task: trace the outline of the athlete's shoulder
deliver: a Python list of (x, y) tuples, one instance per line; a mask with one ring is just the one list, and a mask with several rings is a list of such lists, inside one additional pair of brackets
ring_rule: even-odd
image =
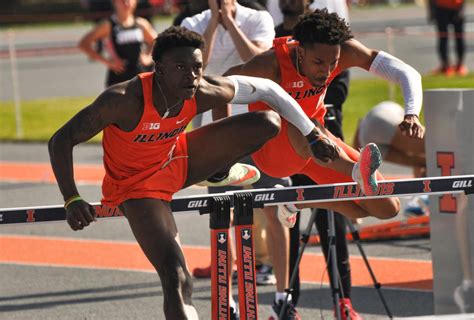
[(373, 59), (377, 53), (377, 51), (369, 48), (359, 41), (353, 38), (344, 42), (341, 46), (341, 52), (339, 61), (339, 65), (342, 70), (352, 67), (361, 67), (367, 69)]
[(198, 92), (206, 94), (219, 92), (222, 90), (226, 90), (230, 87), (232, 87), (232, 81), (228, 79), (228, 78), (224, 76), (212, 75), (204, 75), (199, 85)]
[(232, 67), (225, 72), (224, 75), (242, 75), (258, 77), (270, 79), (277, 82), (277, 76), (279, 73), (279, 68), (277, 59), (273, 48), (266, 51), (253, 57), (245, 63)]
[(250, 68), (255, 68), (253, 69), (259, 70), (263, 73), (264, 77), (273, 79), (273, 75), (275, 75), (279, 68), (278, 58), (274, 48), (270, 48), (270, 49), (254, 57), (250, 61), (252, 62)]
[(200, 82), (198, 89), (196, 93), (196, 98), (198, 103), (208, 103), (211, 101), (215, 102), (216, 104), (226, 102), (232, 99), (234, 92), (234, 86), (232, 82), (229, 78), (223, 76), (211, 75), (204, 75)]
[(131, 109), (135, 109), (135, 107), (139, 107), (143, 102), (143, 93), (141, 81), (138, 76), (136, 76), (130, 80), (113, 85), (106, 89), (101, 95), (101, 100), (109, 107), (126, 112)]
[(141, 88), (141, 82), (139, 78), (135, 77), (133, 79), (113, 85), (108, 88), (95, 100), (91, 106), (94, 109), (99, 113), (104, 121), (108, 123), (113, 123), (117, 125), (121, 128), (129, 128), (131, 123), (135, 123), (137, 118), (141, 114), (144, 107), (144, 103), (143, 92)]

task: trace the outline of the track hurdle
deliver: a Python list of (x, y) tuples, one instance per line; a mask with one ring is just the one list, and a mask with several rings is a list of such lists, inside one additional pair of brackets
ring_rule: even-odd
[(257, 319), (258, 310), (255, 267), (255, 253), (253, 247), (253, 234), (252, 230), (253, 220), (253, 199), (251, 193), (246, 192), (234, 194), (234, 212), (236, 241), (237, 261), (238, 278), (239, 308), (241, 319)]
[[(314, 203), (332, 201), (340, 201), (383, 198), (398, 196), (410, 196), (422, 194), (434, 195), (453, 194), (463, 193), (468, 194), (473, 193), (474, 187), (474, 174), (464, 175), (420, 178), (411, 179), (389, 180), (379, 182), (378, 192), (370, 196), (364, 195), (356, 182), (299, 187), (257, 189), (218, 194), (209, 194), (196, 196), (174, 197), (171, 203), (171, 210), (175, 213), (198, 211), (202, 214), (211, 213), (210, 198), (218, 196), (231, 196), (231, 207), (233, 207), (233, 195), (248, 192), (252, 197), (254, 207), (270, 206), (287, 203)], [(49, 222), (66, 220), (66, 213), (62, 205), (10, 208), (0, 208), (0, 225), (8, 224)], [(96, 208), (97, 218), (106, 218), (123, 216), (119, 209), (103, 206), (98, 203), (91, 203)]]
[(232, 268), (230, 261), (229, 227), (230, 223), (230, 196), (222, 196), (220, 197), (212, 197), (210, 200), (211, 213), (210, 211), (210, 220), (211, 258), (211, 282), (212, 310), (212, 320), (228, 319), (230, 312), (229, 305), (230, 285), (229, 281)]
[[(238, 250), (239, 284), (239, 300), (241, 319), (258, 319), (252, 231), (253, 218), (252, 214), (253, 208), (288, 203), (316, 203), (320, 202), (383, 198), (397, 196), (408, 196), (420, 194), (438, 195), (451, 194), (472, 194), (474, 190), (474, 175), (460, 175), (458, 176), (430, 177), (423, 178), (385, 181), (380, 182), (377, 194), (370, 196), (364, 195), (356, 183), (347, 183), (299, 187), (247, 190), (224, 194), (209, 194), (200, 196), (176, 197), (171, 203), (171, 207), (174, 213), (194, 211), (199, 210), (201, 214), (210, 213), (211, 239), (212, 256), (214, 260), (212, 269), (213, 319), (229, 319), (228, 299), (229, 295), (229, 276), (228, 241), (223, 241), (221, 234), (228, 240), (229, 214), (230, 208), (234, 207), (238, 236), (237, 242)], [(0, 209), (0, 226), (8, 224), (49, 222), (65, 220), (66, 213), (62, 205), (54, 206), (15, 208)], [(98, 218), (118, 217), (123, 215), (118, 208), (110, 208), (94, 203)], [(226, 267), (222, 266), (227, 263)]]

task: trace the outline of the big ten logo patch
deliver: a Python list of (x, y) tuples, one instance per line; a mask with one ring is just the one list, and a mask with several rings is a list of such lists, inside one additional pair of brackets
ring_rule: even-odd
[(142, 131), (143, 130), (156, 130), (160, 129), (160, 123), (143, 123)]
[[(455, 167), (455, 157), (453, 152), (436, 152), (436, 159), (437, 167), (440, 168), (441, 174), (443, 176), (452, 176), (452, 171)], [(457, 213), (457, 202), (455, 197), (451, 194), (445, 194), (439, 197), (439, 211), (443, 213)]]
[(293, 88), (302, 88), (304, 86), (304, 82), (302, 81), (293, 81), (295, 82), (291, 82), (287, 85), (290, 87)]

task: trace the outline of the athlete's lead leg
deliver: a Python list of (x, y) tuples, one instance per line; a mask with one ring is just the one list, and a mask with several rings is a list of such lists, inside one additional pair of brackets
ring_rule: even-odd
[(260, 148), (267, 141), (278, 134), (280, 127), (280, 117), (274, 111), (261, 111), (242, 114), (217, 121), (192, 131), (187, 134), (188, 154), (188, 175), (185, 183), (185, 187), (199, 182), (206, 179), (218, 171), (231, 166), (239, 160), (246, 156), (251, 154)]

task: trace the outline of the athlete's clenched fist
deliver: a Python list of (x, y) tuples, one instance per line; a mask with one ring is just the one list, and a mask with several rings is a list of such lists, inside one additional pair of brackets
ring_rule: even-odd
[(322, 133), (315, 130), (310, 134), (306, 137), (310, 145), (310, 147), (314, 157), (326, 163), (330, 161), (333, 161), (339, 158), (339, 147), (330, 139)]
[(72, 203), (66, 207), (66, 219), (72, 230), (76, 231), (81, 230), (95, 220), (96, 214), (94, 207), (88, 203), (82, 200)]

